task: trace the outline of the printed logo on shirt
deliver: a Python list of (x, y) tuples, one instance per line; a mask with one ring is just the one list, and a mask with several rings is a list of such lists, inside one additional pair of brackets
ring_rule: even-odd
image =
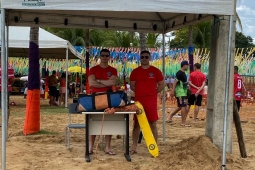
[(149, 73), (149, 78), (154, 78), (154, 74), (153, 73)]
[(112, 76), (112, 73), (111, 72), (107, 72), (107, 76), (110, 77)]

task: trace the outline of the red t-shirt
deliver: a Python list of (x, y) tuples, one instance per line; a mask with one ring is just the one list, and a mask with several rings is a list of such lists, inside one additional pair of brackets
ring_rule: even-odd
[[(204, 82), (206, 81), (206, 77), (202, 72), (198, 71), (194, 71), (190, 74), (189, 78), (189, 82), (190, 80), (192, 84), (198, 87), (201, 87), (203, 83)], [(197, 89), (191, 86), (190, 87), (191, 93), (194, 94), (198, 91)], [(203, 90), (201, 90), (199, 94), (202, 95), (203, 95)]]
[[(8, 67), (8, 79), (16, 77), (14, 75), (14, 70), (9, 64)], [(11, 92), (12, 90), (12, 85), (8, 80), (8, 92)], [(2, 71), (0, 66), (0, 92), (1, 90), (1, 85), (2, 83), (1, 84), (2, 80), (1, 82), (2, 76)]]
[(130, 81), (135, 81), (135, 97), (153, 96), (157, 96), (157, 83), (163, 80), (164, 80), (164, 78), (160, 70), (157, 68), (153, 66), (151, 66), (147, 69), (143, 69), (141, 66), (133, 70), (130, 76)]
[(238, 74), (234, 74), (234, 94), (235, 100), (241, 101), (239, 100), (241, 100), (242, 92), (242, 77)]
[[(99, 65), (92, 67), (89, 72), (89, 75), (95, 75), (95, 79), (100, 80), (107, 80), (112, 76), (117, 76), (117, 70), (114, 68), (110, 66), (106, 67), (108, 68), (103, 68)], [(100, 88), (92, 87), (92, 93), (99, 92), (105, 92), (112, 89), (112, 87), (104, 87)]]

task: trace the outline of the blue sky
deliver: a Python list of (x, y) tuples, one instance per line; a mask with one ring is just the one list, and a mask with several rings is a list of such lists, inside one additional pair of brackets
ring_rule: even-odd
[[(249, 35), (250, 36), (253, 38), (253, 42), (255, 43), (255, 0), (238, 0), (237, 7), (237, 12), (241, 20), (243, 29), (243, 33), (247, 36)], [(240, 29), (237, 25), (237, 30), (240, 31)]]

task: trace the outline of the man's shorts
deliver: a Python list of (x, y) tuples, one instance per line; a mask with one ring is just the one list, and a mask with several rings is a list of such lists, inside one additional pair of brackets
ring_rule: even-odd
[(191, 94), (189, 98), (188, 99), (188, 105), (192, 105), (201, 106), (202, 102), (202, 95), (198, 95), (196, 98), (195, 94)]
[(240, 110), (241, 102), (240, 100), (236, 100), (236, 105), (237, 103), (238, 112)]
[[(9, 93), (8, 91), (7, 102), (7, 106), (9, 110)], [(1, 105), (2, 104), (1, 101), (2, 99), (1, 94), (1, 90), (0, 93), (0, 108), (2, 108)]]
[(49, 86), (49, 95), (52, 96), (56, 96), (57, 94), (57, 88), (54, 86)]
[(182, 96), (180, 97), (176, 97), (177, 102), (177, 106), (180, 107), (186, 107), (187, 105), (187, 97), (186, 96)]

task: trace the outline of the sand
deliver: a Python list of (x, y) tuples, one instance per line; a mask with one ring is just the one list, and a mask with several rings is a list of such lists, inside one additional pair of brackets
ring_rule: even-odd
[[(41, 116), (41, 128), (46, 134), (40, 134), (24, 136), (22, 132), (23, 128), (25, 113), (25, 100), (20, 96), (11, 96), (11, 101), (15, 101), (18, 106), (11, 106), (12, 113), (9, 123), (9, 138), (7, 142), (7, 169), (18, 170), (53, 170), (64, 169), (81, 170), (85, 169), (92, 170), (117, 169), (126, 170), (178, 170), (182, 169), (186, 170), (215, 170), (221, 168), (221, 157), (222, 153), (205, 135), (205, 121), (199, 120), (197, 124), (192, 123), (192, 119), (188, 118), (188, 121), (193, 127), (180, 127), (180, 118), (174, 118), (175, 124), (167, 124), (166, 131), (166, 142), (162, 138), (162, 118), (158, 121), (159, 137), (159, 149), (164, 152), (157, 158), (152, 158), (148, 152), (144, 141), (138, 145), (137, 154), (131, 156), (132, 162), (127, 162), (123, 155), (124, 151), (123, 148), (122, 139), (118, 139), (114, 135), (112, 142), (112, 150), (118, 154), (114, 156), (109, 156), (99, 149), (97, 151), (97, 156), (91, 156), (93, 162), (87, 163), (84, 158), (85, 150), (85, 140), (84, 136), (85, 130), (72, 130), (71, 135), (71, 149), (66, 149), (65, 142), (64, 130), (68, 120), (67, 114), (68, 110), (61, 107), (52, 107), (47, 105), (48, 101), (42, 99)], [(243, 129), (248, 158), (244, 159), (240, 158), (239, 149), (234, 126), (233, 129), (233, 153), (227, 155), (227, 169), (235, 170), (244, 169), (255, 169), (255, 147), (254, 143), (255, 137), (255, 114), (253, 111), (255, 106), (249, 105), (244, 105), (240, 114), (243, 121), (242, 125)], [(84, 122), (84, 116), (78, 115), (73, 119), (77, 122)], [(200, 120), (205, 117), (205, 110), (202, 110), (199, 116)], [(167, 108), (171, 108), (175, 106), (167, 104)], [(129, 136), (130, 142), (133, 141)], [(192, 112), (188, 115), (192, 116)], [(132, 127), (132, 122), (129, 123)], [(158, 112), (162, 115), (161, 111)], [(169, 112), (171, 109), (167, 109)]]

